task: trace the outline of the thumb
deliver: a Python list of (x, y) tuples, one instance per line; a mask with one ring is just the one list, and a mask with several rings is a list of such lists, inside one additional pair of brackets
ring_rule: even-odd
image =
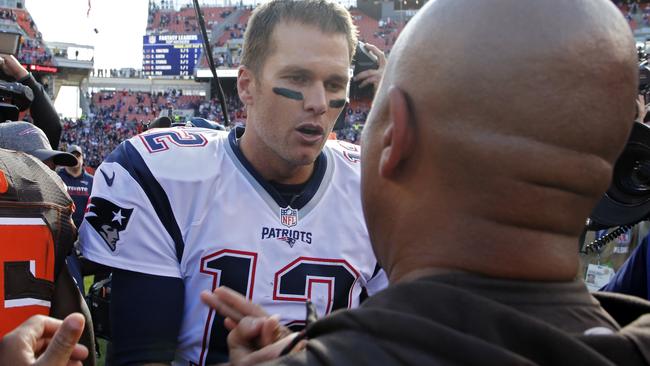
[(45, 351), (34, 365), (67, 365), (71, 357), (73, 351), (84, 329), (85, 319), (80, 313), (74, 313), (67, 316), (49, 343)]

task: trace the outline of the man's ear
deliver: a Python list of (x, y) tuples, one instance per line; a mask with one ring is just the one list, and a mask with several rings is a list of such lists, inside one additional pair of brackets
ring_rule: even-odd
[(382, 177), (389, 178), (395, 178), (403, 164), (403, 162), (409, 158), (413, 150), (413, 146), (415, 135), (414, 126), (411, 120), (411, 116), (412, 112), (409, 105), (406, 94), (396, 86), (391, 86), (388, 92), (389, 105), (388, 110), (388, 122), (385, 129), (382, 141), (382, 151), (379, 164), (379, 172)]
[(255, 81), (254, 76), (252, 71), (244, 66), (241, 66), (238, 71), (237, 84), (238, 93), (240, 98), (244, 105), (249, 106), (253, 104), (254, 100), (253, 95), (255, 92)]

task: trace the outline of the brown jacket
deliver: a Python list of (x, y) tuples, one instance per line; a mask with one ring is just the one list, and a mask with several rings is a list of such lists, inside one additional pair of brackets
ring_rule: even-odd
[(602, 302), (615, 309), (611, 314), (623, 316), (616, 322), (586, 290), (583, 282), (555, 283), (512, 281), (456, 274), (435, 276), (392, 286), (367, 300), (359, 309), (338, 312), (313, 324), (306, 333), (310, 339), (306, 351), (276, 360), (272, 365), (541, 365), (650, 365), (650, 315), (641, 315), (650, 312), (650, 302), (622, 295), (607, 296)]

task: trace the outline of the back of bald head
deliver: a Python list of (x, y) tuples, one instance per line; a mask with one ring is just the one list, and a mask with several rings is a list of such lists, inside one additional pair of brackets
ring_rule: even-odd
[(610, 162), (615, 160), (629, 132), (633, 118), (633, 101), (636, 92), (637, 70), (634, 42), (628, 25), (616, 7), (609, 0), (494, 0), (484, 1), (462, 0), (431, 0), (412, 21), (412, 25), (402, 34), (391, 55), (393, 62), (387, 67), (385, 85), (396, 84), (409, 95), (416, 116), (424, 128), (432, 127), (440, 132), (460, 134), (466, 140), (481, 132), (522, 137), (568, 149), (597, 155)]
[(452, 189), (473, 192), (490, 190), (489, 178), (494, 178), (493, 193), (513, 193), (512, 188), (500, 182), (506, 178), (552, 187), (590, 197), (580, 208), (580, 214), (587, 215), (610, 182), (612, 165), (622, 149), (632, 126), (638, 71), (634, 41), (628, 24), (610, 0), (431, 0), (417, 15), (401, 35), (392, 53), (375, 105), (381, 105), (389, 87), (396, 86), (408, 96), (412, 117), (419, 130), (426, 133), (417, 133), (420, 140), (417, 163), (426, 165), (426, 169), (416, 169), (412, 171), (433, 171), (439, 186), (446, 184)]
[(364, 133), (362, 191), (365, 217), (377, 256), (393, 282), (414, 271), (435, 268), (460, 269), (499, 277), (553, 280), (573, 279), (577, 268), (576, 241), (591, 210), (610, 184), (613, 163), (623, 148), (633, 122), (638, 73), (634, 40), (625, 19), (609, 0), (430, 0), (407, 25), (392, 51)]

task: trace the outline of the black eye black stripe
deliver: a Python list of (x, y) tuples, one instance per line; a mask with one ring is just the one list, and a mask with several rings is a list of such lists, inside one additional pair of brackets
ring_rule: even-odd
[(275, 87), (271, 90), (278, 95), (291, 99), (296, 100), (303, 100), (304, 98), (303, 94), (300, 92), (285, 88), (277, 87)]
[(334, 99), (336, 100), (332, 100), (329, 102), (329, 106), (332, 108), (341, 108), (345, 106), (346, 100), (347, 99)]
[[(300, 92), (285, 88), (275, 87), (271, 90), (276, 94), (290, 99), (297, 100), (303, 100), (304, 98), (303, 94)], [(346, 99), (337, 99), (329, 101), (329, 107), (334, 108), (341, 108), (346, 104)]]

